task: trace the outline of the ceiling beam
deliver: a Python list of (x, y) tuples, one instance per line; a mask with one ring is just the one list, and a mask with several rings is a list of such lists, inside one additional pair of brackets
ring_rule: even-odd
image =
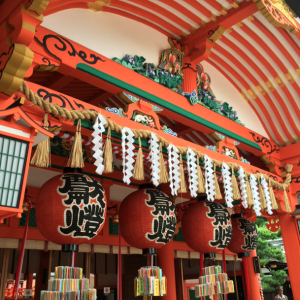
[(114, 95), (106, 91), (101, 91), (101, 92), (91, 97), (91, 98), (92, 99), (87, 102), (92, 105), (98, 106), (98, 104), (100, 104), (104, 101), (113, 96)]
[(67, 75), (65, 75), (61, 73), (55, 73), (55, 74), (54, 78), (49, 81), (47, 85), (48, 88), (59, 91), (60, 90), (64, 87), (70, 83), (74, 80), (74, 77)]

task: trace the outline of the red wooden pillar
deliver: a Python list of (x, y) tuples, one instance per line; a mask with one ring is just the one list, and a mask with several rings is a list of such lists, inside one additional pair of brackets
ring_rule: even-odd
[(280, 222), (281, 230), (286, 257), (288, 267), (291, 286), (293, 293), (294, 300), (300, 300), (300, 276), (299, 278), (300, 262), (299, 258), (300, 256), (300, 248), (298, 236), (298, 229), (295, 224), (294, 219), (290, 214), (286, 213), (282, 214), (279, 214), (279, 218)]
[(27, 282), (26, 287), (26, 289), (32, 289), (33, 283), (33, 274), (31, 273), (32, 274), (28, 274), (26, 277)]
[[(249, 279), (250, 295), (250, 299), (247, 300), (261, 300), (260, 293), (259, 285), (258, 281), (258, 277), (256, 273), (254, 271), (253, 259), (252, 258), (256, 256), (256, 250), (252, 250), (254, 251), (250, 252), (250, 257), (247, 258), (248, 262), (248, 271)], [(245, 291), (244, 294), (246, 294)]]
[(166, 276), (167, 282), (167, 295), (163, 297), (161, 297), (161, 299), (166, 300), (177, 300), (176, 293), (176, 285), (175, 270), (174, 259), (173, 246), (173, 242), (172, 240), (165, 245), (165, 246), (160, 249), (157, 250), (158, 266), (162, 269), (162, 273)]
[(183, 91), (186, 93), (191, 93), (195, 90), (197, 93), (197, 79), (196, 64), (191, 62), (190, 57), (188, 56), (184, 56), (183, 59), (183, 69), (184, 79), (182, 85)]

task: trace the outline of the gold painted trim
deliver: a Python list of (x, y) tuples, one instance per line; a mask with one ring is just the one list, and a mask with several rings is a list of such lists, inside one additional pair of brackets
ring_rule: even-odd
[(31, 4), (27, 7), (28, 10), (35, 13), (40, 16), (40, 14), (41, 16), (47, 7), (50, 1), (51, 0), (33, 0)]
[(285, 73), (285, 75), (288, 81), (292, 84), (296, 81), (295, 80), (291, 74), (290, 73), (289, 71), (286, 75)]
[(210, 18), (212, 22), (216, 22), (217, 20), (217, 16), (216, 15), (212, 13), (211, 17)]
[(22, 28), (23, 28), (33, 33), (35, 33), (36, 27), (33, 25), (29, 23), (23, 21), (22, 24)]
[[(4, 93), (6, 95), (10, 96), (14, 94), (20, 87), (27, 72), (31, 65), (33, 60), (34, 54), (29, 48), (24, 45), (18, 44), (13, 44), (10, 49), (8, 53), (13, 52), (8, 59), (4, 68), (1, 75), (0, 82), (0, 93)], [(4, 54), (3, 59), (6, 58)]]
[(267, 88), (271, 91), (273, 92), (275, 89), (273, 85), (270, 81), (267, 81), (266, 84)]
[(57, 66), (52, 65), (48, 66), (45, 66), (41, 65), (35, 70), (43, 72), (45, 71), (52, 72), (57, 71), (59, 67)]
[(228, 13), (228, 9), (227, 9), (223, 6), (222, 5), (222, 10), (219, 12), (223, 15), (227, 15)]
[(241, 91), (241, 96), (242, 96), (244, 100), (248, 102), (249, 100), (247, 96), (242, 92)]
[(284, 87), (285, 85), (281, 78), (280, 77), (281, 76), (276, 77), (275, 79), (277, 83), (280, 87)]
[(266, 90), (263, 88), (261, 84), (260, 83), (257, 87), (258, 92), (263, 95), (267, 94), (266, 93)]
[(208, 39), (208, 41), (215, 43), (218, 39), (220, 39), (225, 31), (225, 28), (224, 27), (220, 25), (216, 31), (215, 29), (215, 31)]
[(298, 24), (296, 20), (295, 19), (297, 16), (284, 0), (269, 0), (268, 4), (272, 5), (278, 15), (280, 12), (290, 23), (290, 25), (286, 23), (284, 25), (284, 22), (281, 23), (273, 17), (273, 16), (266, 7), (264, 3), (262, 2), (265, 0), (253, 0), (255, 1), (258, 8), (262, 14), (268, 21), (270, 23), (275, 26), (287, 29), (293, 34), (295, 34), (299, 33), (299, 30), (297, 24)]
[(251, 87), (248, 91), (249, 94), (251, 98), (256, 99), (257, 97), (256, 93), (254, 92), (252, 88)]
[(103, 7), (106, 6), (110, 5), (111, 4), (111, 0), (97, 0), (93, 3), (91, 2), (87, 3), (87, 5), (89, 8), (91, 10), (95, 12), (101, 12), (103, 11)]
[(239, 8), (239, 2), (237, 0), (233, 0), (235, 1), (230, 5), (236, 9)]

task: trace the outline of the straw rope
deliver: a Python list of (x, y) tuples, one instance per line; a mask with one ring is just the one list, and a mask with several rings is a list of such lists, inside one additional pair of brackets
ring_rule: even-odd
[[(75, 120), (94, 120), (98, 117), (98, 112), (91, 110), (71, 110), (61, 107), (57, 104), (54, 104), (46, 101), (41, 98), (32, 91), (24, 81), (23, 82), (19, 90), (23, 94), (24, 94), (27, 100), (38, 106), (42, 109), (47, 113), (51, 113), (55, 115), (64, 119)], [(268, 175), (260, 173), (254, 174), (255, 178), (259, 181), (262, 174), (269, 184), (276, 189), (286, 191), (291, 183), (291, 172), (294, 165), (285, 165), (286, 173), (286, 177), (284, 183), (280, 183), (276, 181), (271, 179)], [(152, 131), (148, 130), (135, 129), (131, 129), (135, 136), (135, 138), (143, 138), (147, 139), (151, 137)], [(123, 127), (103, 115), (107, 122), (107, 126), (113, 131), (117, 133), (121, 133)], [(162, 137), (158, 135), (156, 135), (159, 141), (163, 147), (167, 148), (170, 143)], [(234, 171), (238, 171), (240, 166), (239, 164), (230, 162), (225, 163)], [(197, 149), (191, 148), (199, 158), (200, 160), (204, 161), (204, 154)], [(188, 148), (176, 146), (178, 150), (180, 155), (186, 154)], [(212, 159), (212, 163), (217, 167), (221, 168), (223, 162), (218, 160)], [(244, 169), (246, 176), (249, 177), (251, 173), (250, 173)]]

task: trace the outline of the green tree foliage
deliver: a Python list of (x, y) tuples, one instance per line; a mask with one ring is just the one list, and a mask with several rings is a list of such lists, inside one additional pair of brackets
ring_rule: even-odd
[[(268, 262), (272, 261), (285, 262), (285, 256), (282, 251), (282, 250), (270, 244), (267, 240), (271, 240), (281, 238), (281, 231), (275, 232), (271, 232), (267, 229), (266, 225), (267, 221), (265, 218), (257, 217), (256, 225), (258, 232), (258, 238), (257, 254), (260, 258), (261, 267), (264, 267)], [(271, 276), (269, 277), (261, 273), (262, 287), (265, 292), (271, 292), (275, 291), (276, 286), (284, 284), (285, 280), (287, 276), (286, 272), (282, 270), (276, 270), (278, 271), (271, 270)]]

